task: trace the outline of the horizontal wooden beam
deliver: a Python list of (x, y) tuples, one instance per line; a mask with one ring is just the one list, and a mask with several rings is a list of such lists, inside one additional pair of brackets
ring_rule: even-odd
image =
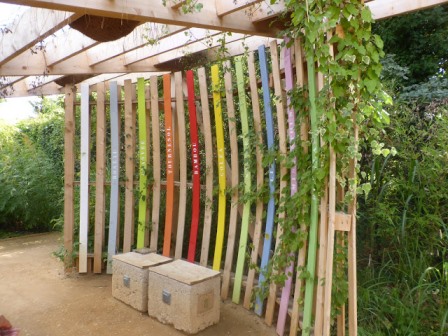
[(374, 19), (378, 20), (387, 18), (412, 12), (429, 8), (448, 3), (448, 0), (386, 0), (375, 0), (365, 4), (371, 9), (372, 13)]
[(161, 1), (121, 0), (92, 0), (88, 1), (58, 0), (0, 0), (0, 2), (67, 11), (83, 14), (89, 14), (107, 17), (122, 18), (133, 20), (183, 26), (217, 30), (274, 37), (277, 33), (277, 30), (264, 26), (258, 26), (252, 23), (243, 11), (239, 11), (225, 16), (221, 18), (217, 15), (214, 1), (207, 1), (203, 2), (203, 7), (200, 12), (196, 12), (184, 14), (179, 11), (163, 5)]
[(216, 12), (219, 17), (230, 14), (234, 12), (242, 10), (253, 5), (262, 1), (267, 1), (265, 0), (230, 0), (232, 1), (226, 0), (215, 0)]
[(76, 14), (39, 8), (31, 8), (25, 12), (14, 20), (12, 24), (7, 27), (12, 33), (1, 34), (0, 45), (0, 66), (26, 50), (32, 47), (70, 22), (80, 17), (80, 14)]

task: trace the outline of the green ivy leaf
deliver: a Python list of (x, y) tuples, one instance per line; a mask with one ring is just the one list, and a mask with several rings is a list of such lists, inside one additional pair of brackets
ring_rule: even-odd
[(362, 20), (369, 23), (373, 21), (372, 18), (371, 12), (369, 8), (365, 7), (366, 8), (363, 8), (361, 12), (361, 16)]

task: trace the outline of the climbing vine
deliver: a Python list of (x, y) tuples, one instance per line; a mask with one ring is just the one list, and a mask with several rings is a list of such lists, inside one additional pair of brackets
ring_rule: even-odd
[[(296, 134), (300, 134), (300, 126), (307, 123), (311, 118), (310, 140), (304, 141), (296, 137), (294, 150), (282, 159), (289, 168), (296, 157), (297, 163), (299, 190), (292, 198), (285, 189), (280, 196), (280, 211), (285, 210), (288, 214), (285, 219), (279, 221), (282, 231), (281, 241), (273, 258), (270, 277), (279, 283), (284, 283), (286, 276), (283, 271), (309, 238), (299, 228), (302, 224), (310, 226), (313, 216), (313, 201), (316, 221), (317, 221), (317, 202), (323, 195), (329, 173), (329, 161), (330, 145), (337, 155), (337, 183), (346, 190), (344, 201), (338, 203), (339, 210), (345, 211), (354, 195), (361, 190), (369, 192), (369, 185), (357, 186), (357, 177), (349, 178), (349, 164), (360, 159), (360, 149), (354, 129), (358, 128), (360, 137), (375, 145), (374, 151), (379, 151), (378, 144), (372, 140), (389, 120), (388, 115), (383, 109), (383, 104), (390, 103), (390, 98), (383, 92), (380, 80), (381, 67), (380, 60), (383, 55), (383, 43), (380, 37), (371, 33), (372, 16), (369, 8), (365, 6), (362, 0), (307, 0), (303, 1), (287, 0), (286, 4), (290, 25), (281, 35), (301, 40), (308, 69), (308, 85), (295, 88), (291, 94), (291, 104), (298, 113), (296, 129)], [(344, 302), (347, 294), (347, 286), (343, 274), (336, 272), (334, 282), (335, 302)], [(316, 86), (314, 73), (320, 73), (323, 79), (316, 92), (313, 91)], [(307, 279), (313, 276), (307, 269), (300, 267), (301, 277)], [(341, 259), (341, 249), (337, 249), (335, 259)]]

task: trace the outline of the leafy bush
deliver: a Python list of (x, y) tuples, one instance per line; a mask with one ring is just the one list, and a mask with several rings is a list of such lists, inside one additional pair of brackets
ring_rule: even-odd
[(367, 197), (359, 199), (359, 281), (360, 335), (445, 335), (447, 331), (448, 287), (447, 274), (448, 260), (448, 169), (448, 106), (445, 102), (413, 108), (399, 104), (391, 113), (391, 125), (381, 136), (381, 140), (386, 146), (395, 146), (398, 154), (394, 156), (380, 157), (366, 154), (362, 163), (364, 171), (368, 171), (363, 182), (370, 182), (372, 188)]
[(16, 127), (4, 125), (0, 126), (0, 186), (0, 229), (11, 231), (24, 230), (43, 231), (52, 229), (52, 221), (61, 216), (63, 205), (63, 122), (62, 113), (54, 113), (41, 115), (37, 118), (23, 122)]

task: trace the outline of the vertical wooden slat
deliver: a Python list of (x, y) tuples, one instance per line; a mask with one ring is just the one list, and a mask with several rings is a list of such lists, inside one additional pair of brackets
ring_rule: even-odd
[(171, 238), (173, 222), (173, 213), (174, 191), (174, 155), (173, 132), (173, 123), (171, 103), (171, 75), (166, 73), (163, 77), (164, 104), (165, 122), (165, 130), (166, 152), (166, 177), (167, 181), (165, 223), (165, 227), (163, 249), (163, 255), (169, 257), (171, 250)]
[[(254, 127), (257, 141), (256, 146), (256, 172), (257, 193), (262, 190), (264, 183), (264, 170), (262, 164), (263, 159), (262, 146), (263, 142), (261, 118), (256, 73), (254, 57), (254, 53), (250, 51), (248, 58), (248, 67), (252, 106), (254, 122)], [(263, 205), (263, 200), (259, 198), (256, 204), (255, 221), (253, 237), (253, 247), (250, 259), (251, 264), (256, 265), (259, 253), (262, 227)], [(248, 274), (243, 306), (248, 310), (250, 307), (255, 275), (255, 267), (250, 267)]]
[[(287, 156), (287, 142), (286, 119), (283, 99), (281, 79), (277, 46), (277, 42), (273, 40), (270, 44), (270, 48), (272, 64), (272, 71), (274, 82), (274, 92), (277, 97), (276, 102), (277, 121), (279, 141), (279, 151), (282, 156)], [(265, 320), (268, 325), (272, 325), (277, 293), (277, 286), (273, 281), (269, 288), (269, 293), (267, 302)], [(287, 186), (288, 182), (284, 178), (288, 172), (284, 162), (280, 162), (280, 190), (284, 190)], [(281, 226), (277, 226), (277, 231), (276, 242), (274, 250), (274, 254), (275, 254), (282, 232)], [(280, 222), (285, 218), (285, 211), (283, 211), (278, 213), (278, 217)], [(282, 208), (282, 204), (279, 204), (279, 208)]]
[(175, 79), (175, 85), (176, 105), (178, 129), (179, 157), (180, 177), (179, 196), (177, 226), (177, 233), (175, 253), (175, 258), (177, 259), (182, 258), (182, 254), (184, 235), (185, 219), (187, 195), (187, 154), (186, 141), (185, 118), (185, 114), (183, 97), (182, 78), (182, 73), (177, 71), (174, 75)]
[[(357, 276), (356, 253), (356, 206), (357, 202), (356, 193), (353, 193), (353, 197), (350, 203), (348, 211), (352, 218), (351, 229), (348, 234), (348, 282), (349, 306), (348, 310), (349, 334), (351, 336), (358, 335), (357, 314)], [(357, 160), (355, 158), (351, 160), (349, 170), (349, 178), (355, 181)], [(354, 130), (355, 152), (357, 152), (358, 142), (358, 127), (356, 123), (356, 115), (353, 115)], [(352, 189), (356, 191), (356, 184)]]
[(233, 90), (231, 70), (231, 65), (230, 60), (224, 63), (225, 72), (224, 77), (226, 97), (226, 102), (228, 122), (229, 132), (229, 138), (231, 153), (231, 186), (232, 190), (229, 220), (229, 228), (227, 241), (226, 254), (222, 283), (221, 298), (225, 301), (228, 297), (229, 287), (234, 253), (234, 249), (238, 215), (238, 194), (239, 172), (237, 129), (236, 125), (234, 101), (233, 98)]
[[(265, 278), (266, 280), (265, 274), (270, 256), (274, 226), (275, 206), (275, 199), (274, 199), (276, 179), (276, 166), (275, 162), (272, 162), (269, 167), (269, 190), (270, 196), (268, 204), (266, 219), (266, 224), (264, 236), (262, 257), (261, 261), (259, 279), (259, 286), (264, 286)], [(265, 46), (263, 45), (258, 48), (263, 93), (263, 97), (265, 114), (268, 150), (274, 150), (274, 128), (269, 83), (268, 65), (267, 60)], [(255, 313), (261, 316), (263, 311), (263, 301), (260, 295), (256, 296)]]
[(65, 266), (68, 267), (72, 265), (73, 244), (74, 230), (74, 189), (73, 185), (74, 177), (74, 152), (75, 130), (75, 108), (74, 104), (76, 94), (75, 87), (70, 85), (65, 85), (65, 121), (64, 144), (64, 247), (66, 251), (65, 260)]
[(89, 228), (89, 183), (90, 161), (90, 150), (89, 146), (90, 140), (90, 127), (89, 94), (89, 85), (84, 83), (81, 86), (81, 145), (80, 186), (80, 218), (79, 241), (79, 273), (87, 273), (88, 234)]
[[(293, 73), (291, 55), (291, 49), (285, 46), (284, 51), (285, 82), (285, 88), (287, 95), (288, 132), (288, 136), (290, 144), (290, 152), (294, 151), (295, 146), (294, 142), (296, 137), (295, 126), (296, 118), (294, 109), (291, 105), (291, 98), (289, 94), (293, 88)], [(282, 292), (278, 317), (276, 330), (278, 335), (283, 335), (284, 333), (285, 326), (291, 292), (292, 278), (294, 270), (294, 262), (292, 261), (285, 271), (287, 277)], [(297, 191), (297, 173), (296, 158), (294, 158), (294, 164), (290, 170), (290, 176), (291, 198)], [(287, 39), (285, 43), (290, 42)], [(294, 232), (297, 228), (293, 228)]]
[(145, 247), (144, 246), (147, 224), (146, 216), (147, 210), (147, 173), (148, 169), (147, 158), (147, 145), (146, 141), (147, 136), (146, 117), (146, 106), (145, 87), (144, 78), (137, 78), (138, 124), (138, 134), (139, 144), (138, 148), (139, 158), (139, 202), (138, 215), (137, 238), (137, 249)]
[(119, 211), (120, 213), (119, 204), (120, 199), (119, 196), (119, 181), (120, 167), (119, 124), (118, 91), (117, 82), (114, 81), (109, 83), (110, 89), (110, 118), (111, 132), (110, 136), (111, 146), (111, 181), (110, 204), (109, 233), (108, 242), (108, 250), (107, 273), (112, 274), (112, 256), (116, 254), (117, 250), (117, 233), (119, 230)]
[(204, 225), (201, 251), (200, 264), (207, 267), (209, 250), (211, 229), (213, 202), (213, 154), (212, 137), (208, 95), (206, 76), (204, 68), (199, 68), (198, 71), (199, 87), (200, 91), (202, 114), (203, 118), (204, 130), (205, 156), (206, 170), (206, 188), (204, 218)]
[[(149, 167), (152, 167), (151, 156), (151, 117), (150, 112), (151, 108), (150, 95), (151, 97), (150, 89), (150, 85), (145, 85), (145, 106), (146, 128), (146, 144), (147, 144), (146, 148), (147, 168), (148, 166), (147, 172), (149, 173), (150, 170)], [(151, 225), (150, 221), (151, 211), (149, 204), (146, 207), (145, 235), (144, 240), (144, 246), (148, 247), (150, 243), (150, 233)], [(151, 194), (151, 190), (152, 186), (149, 182), (146, 185), (146, 195), (147, 203), (150, 203), (149, 198)]]
[(219, 69), (218, 65), (213, 65), (211, 68), (211, 73), (213, 89), (213, 99), (215, 119), (217, 149), (218, 169), (219, 194), (218, 199), (218, 218), (216, 238), (213, 266), (213, 270), (220, 271), (221, 264), (225, 227), (226, 197), (226, 172), (225, 151), (222, 112), (220, 78)]
[(124, 80), (124, 91), (125, 121), (125, 163), (126, 177), (125, 186), (125, 210), (124, 227), (123, 250), (124, 253), (131, 251), (131, 247), (133, 243), (133, 236), (134, 218), (135, 214), (134, 209), (134, 182), (135, 160), (135, 126), (132, 103), (133, 99), (133, 89), (131, 80)]
[(186, 75), (188, 98), (188, 104), (190, 128), (191, 151), (192, 169), (193, 192), (192, 197), (192, 214), (190, 232), (190, 236), (187, 260), (191, 262), (195, 262), (197, 238), (200, 215), (200, 192), (201, 194), (200, 185), (200, 157), (199, 152), (200, 152), (198, 132), (196, 108), (194, 81), (194, 74), (192, 70), (188, 70)]
[(96, 142), (96, 185), (95, 208), (95, 226), (94, 249), (94, 273), (101, 273), (102, 269), (102, 255), (105, 221), (105, 149), (105, 123), (106, 119), (105, 104), (105, 87), (104, 82), (97, 84), (97, 119)]
[(161, 171), (160, 142), (160, 129), (158, 93), (158, 88), (157, 83), (158, 79), (157, 76), (151, 76), (150, 80), (151, 102), (151, 114), (152, 134), (153, 144), (152, 142), (153, 164), (153, 195), (152, 218), (150, 246), (151, 250), (158, 250), (158, 239), (160, 215), (160, 193)]
[[(244, 176), (244, 193), (251, 193), (251, 182), (252, 178), (250, 170), (250, 160), (251, 160), (248, 118), (245, 85), (245, 81), (243, 69), (243, 60), (241, 56), (235, 58), (235, 65), (237, 81), (238, 97), (241, 124), (243, 140)], [(244, 269), (246, 253), (248, 234), (249, 218), (251, 210), (251, 203), (248, 199), (244, 204), (241, 227), (237, 261), (235, 276), (235, 281), (233, 291), (232, 301), (238, 304), (240, 300), (243, 273)]]
[[(320, 215), (318, 248), (317, 271), (317, 283), (315, 301), (315, 322), (314, 326), (316, 334), (322, 334), (323, 330), (324, 318), (323, 314), (324, 308), (324, 292), (325, 272), (327, 260), (327, 251), (328, 219), (328, 199), (329, 195), (328, 190), (328, 179), (325, 179), (324, 194), (320, 202)], [(317, 87), (318, 91), (322, 90), (324, 83), (323, 73), (317, 73)], [(321, 138), (321, 147), (327, 146)]]
[[(301, 271), (297, 271), (295, 282), (290, 328), (290, 336), (296, 336), (299, 325), (299, 313), (300, 307), (299, 303), (302, 299), (303, 280), (301, 277)], [(300, 40), (296, 40), (294, 44), (295, 52), (296, 78), (296, 82), (299, 87), (301, 87), (305, 84), (306, 78), (304, 71), (302, 48)], [(300, 119), (300, 129), (303, 152), (308, 154), (308, 147), (306, 144), (308, 140), (308, 120), (302, 116)], [(299, 251), (297, 259), (297, 268), (301, 270), (305, 265), (307, 244), (305, 243)], [(307, 228), (305, 223), (301, 223), (300, 229), (303, 233), (304, 237), (306, 235)]]

